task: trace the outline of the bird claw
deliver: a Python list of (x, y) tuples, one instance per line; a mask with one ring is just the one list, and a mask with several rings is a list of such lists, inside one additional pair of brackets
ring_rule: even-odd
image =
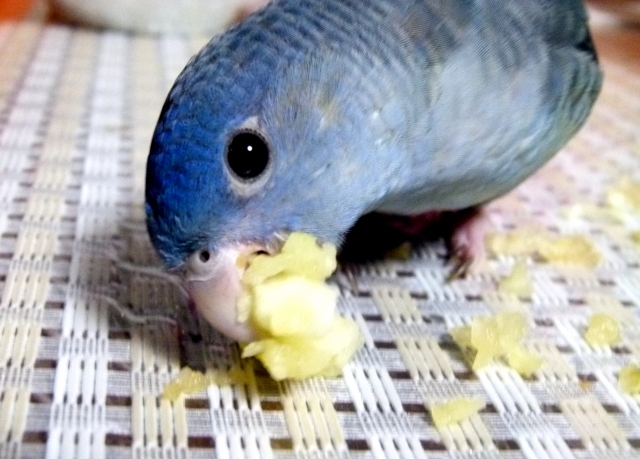
[(473, 271), (477, 264), (483, 262), (485, 254), (484, 243), (484, 237), (488, 224), (488, 219), (482, 208), (476, 208), (468, 211), (463, 220), (454, 229), (449, 242), (450, 253), (449, 262), (452, 268), (446, 279), (447, 282), (464, 278)]
[(468, 248), (466, 247), (459, 247), (453, 250), (449, 258), (448, 263), (451, 267), (451, 268), (445, 280), (448, 283), (458, 279), (464, 279), (469, 272), (474, 261), (473, 257), (469, 252)]

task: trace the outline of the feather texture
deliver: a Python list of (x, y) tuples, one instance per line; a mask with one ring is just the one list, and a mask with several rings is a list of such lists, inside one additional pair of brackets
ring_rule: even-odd
[[(373, 210), (406, 215), (433, 210), (456, 210), (484, 203), (509, 191), (549, 160), (583, 124), (599, 92), (602, 77), (588, 31), (586, 11), (579, 0), (277, 0), (208, 44), (189, 62), (170, 92), (156, 128), (148, 162), (146, 198), (149, 231), (155, 246), (168, 266), (178, 266), (193, 252), (207, 246), (212, 251), (234, 243), (267, 242), (279, 232), (304, 231), (337, 244), (360, 215)], [(272, 161), (267, 176), (258, 184), (236, 184), (224, 164), (225, 149), (234, 133), (247, 125), (268, 141)]]

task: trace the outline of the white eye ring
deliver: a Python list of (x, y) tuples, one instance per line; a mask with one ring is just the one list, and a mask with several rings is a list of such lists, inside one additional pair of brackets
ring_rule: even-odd
[(186, 263), (186, 279), (190, 281), (195, 280), (205, 280), (211, 278), (215, 272), (217, 265), (215, 257), (211, 250), (207, 248), (203, 248), (192, 254), (188, 259)]
[[(241, 197), (248, 197), (253, 195), (262, 189), (268, 180), (274, 168), (274, 153), (269, 138), (259, 125), (257, 116), (253, 116), (248, 118), (234, 130), (230, 133), (228, 142), (225, 146), (223, 155), (224, 169), (229, 180), (229, 186), (233, 193)], [(237, 175), (230, 166), (228, 155), (230, 145), (237, 136), (242, 134), (250, 134), (255, 136), (263, 142), (268, 152), (268, 158), (263, 170), (253, 178), (247, 180)]]

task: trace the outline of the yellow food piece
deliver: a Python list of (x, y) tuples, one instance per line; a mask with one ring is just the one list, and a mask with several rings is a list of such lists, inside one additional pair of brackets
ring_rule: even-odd
[(606, 198), (609, 205), (614, 208), (621, 210), (632, 210), (636, 212), (640, 212), (640, 184), (627, 177), (622, 180), (608, 190)]
[(496, 254), (516, 256), (525, 256), (535, 253), (535, 248), (540, 242), (544, 240), (544, 233), (541, 231), (527, 230), (521, 230), (508, 233), (491, 234), (487, 236), (487, 248)]
[(612, 221), (616, 222), (620, 220), (615, 209), (590, 203), (577, 203), (563, 210), (563, 214), (567, 219), (571, 219), (587, 217), (592, 220), (596, 220), (600, 222), (607, 221)]
[(437, 404), (431, 407), (431, 415), (435, 425), (438, 428), (442, 428), (448, 425), (468, 419), (485, 407), (485, 403), (481, 400), (474, 398), (459, 397), (446, 402)]
[(538, 254), (546, 261), (553, 264), (566, 264), (593, 267), (597, 266), (601, 259), (601, 255), (589, 240), (582, 236), (562, 236), (558, 237), (544, 232), (536, 232), (529, 230), (523, 230), (505, 234), (495, 234), (488, 237), (487, 246), (493, 253), (507, 255), (518, 256)]
[(588, 392), (592, 391), (594, 384), (593, 382), (585, 380), (579, 380), (578, 382), (579, 386), (583, 391)]
[(281, 252), (273, 256), (259, 255), (252, 260), (246, 270), (242, 280), (247, 293), (238, 304), (239, 314), (247, 315), (258, 337), (256, 341), (247, 344), (243, 349), (242, 358), (255, 357), (260, 360), (274, 379), (302, 379), (314, 376), (338, 376), (348, 361), (364, 343), (359, 327), (354, 321), (340, 316), (335, 309), (339, 291), (323, 282), (336, 269), (336, 248), (330, 244), (318, 245), (314, 237), (300, 233), (292, 233), (285, 243)]
[(523, 349), (509, 358), (509, 354), (515, 350), (521, 349), (521, 343), (526, 336), (528, 329), (526, 319), (520, 312), (501, 312), (493, 317), (476, 317), (470, 326), (452, 328), (449, 332), (454, 340), (462, 350), (471, 349), (476, 352), (472, 364), (472, 369), (477, 370), (491, 363), (497, 358), (504, 358), (509, 365), (521, 374), (525, 374), (528, 365), (533, 365), (533, 360), (526, 360), (534, 355), (525, 354)]
[(384, 258), (391, 260), (406, 261), (410, 260), (412, 252), (412, 247), (410, 243), (406, 242), (390, 250), (385, 253)]
[(640, 367), (635, 364), (630, 364), (621, 369), (619, 376), (619, 384), (621, 389), (625, 392), (631, 394), (636, 394), (640, 393)]
[(518, 261), (515, 265), (511, 273), (500, 281), (498, 285), (498, 291), (505, 293), (511, 293), (519, 296), (526, 297), (531, 296), (533, 289), (532, 282), (529, 276), (526, 265), (522, 261)]
[(500, 342), (500, 350), (502, 354), (509, 352), (523, 340), (526, 336), (528, 329), (527, 323), (524, 315), (518, 312), (502, 312), (495, 316), (495, 320), (497, 325), (497, 330)]
[(459, 327), (452, 328), (449, 332), (453, 339), (458, 345), (460, 347), (472, 347), (471, 340), (471, 326), (461, 326)]
[(526, 322), (522, 314), (515, 312), (504, 312), (492, 317), (479, 317), (474, 320), (471, 329), (471, 347), (478, 351), (473, 364), (473, 369), (476, 370), (481, 368), (492, 362), (494, 358), (503, 356), (519, 344), (525, 336), (527, 329)]
[(500, 338), (497, 325), (495, 318), (485, 317), (478, 317), (473, 322), (471, 329), (471, 345), (477, 352), (472, 367), (475, 371), (491, 363), (493, 359), (501, 354), (501, 347)]
[(177, 378), (165, 387), (162, 397), (167, 400), (174, 401), (182, 394), (191, 394), (199, 392), (206, 389), (210, 385), (215, 384), (220, 386), (229, 385), (233, 383), (241, 383), (246, 382), (246, 377), (241, 369), (232, 369), (228, 372), (208, 372), (206, 375), (198, 371), (194, 371), (188, 367), (183, 367), (180, 372)]
[(559, 238), (546, 242), (538, 246), (538, 251), (542, 258), (553, 264), (565, 264), (578, 265), (588, 267), (594, 267), (599, 264), (601, 257), (598, 251), (588, 239), (582, 236), (564, 236)]
[(164, 389), (163, 398), (172, 401), (177, 399), (182, 394), (188, 394), (198, 392), (206, 388), (209, 384), (206, 377), (203, 373), (191, 370), (188, 366), (181, 369), (181, 370), (177, 378)]
[(610, 345), (618, 343), (621, 339), (619, 325), (617, 321), (612, 317), (601, 313), (594, 314), (590, 317), (589, 324), (584, 337), (588, 344), (592, 345), (601, 346)]
[(237, 320), (239, 323), (243, 323), (249, 320), (251, 314), (251, 310), (253, 301), (253, 295), (250, 294), (245, 290), (241, 292), (236, 304), (237, 314)]
[(319, 247), (315, 237), (304, 233), (293, 232), (288, 238), (283, 245), (280, 253), (272, 256), (268, 255), (258, 255), (250, 263), (243, 276), (242, 282), (246, 285), (253, 286), (263, 283), (266, 279), (280, 274), (301, 276), (310, 280), (323, 281), (330, 276), (337, 266), (336, 257), (336, 248), (332, 244), (326, 243)]
[(309, 338), (301, 336), (291, 336), (279, 338), (269, 338), (250, 343), (243, 350), (242, 357), (256, 356), (263, 364), (274, 380), (292, 379), (302, 379), (314, 376), (336, 377), (340, 375), (344, 366), (363, 343), (358, 325), (353, 321), (337, 316), (334, 320), (328, 333), (319, 338)]
[(255, 304), (252, 315), (253, 323), (268, 334), (275, 336), (294, 336), (321, 337), (327, 334), (334, 320), (334, 310), (338, 295), (337, 289), (320, 282), (314, 282), (302, 277), (294, 276), (278, 276), (254, 287), (254, 300)]
[(521, 346), (517, 346), (507, 354), (507, 364), (520, 374), (526, 377), (530, 377), (544, 362), (542, 358), (534, 353), (529, 351)]
[(636, 243), (640, 244), (640, 231), (637, 231), (633, 233), (632, 232), (631, 237), (632, 241)]

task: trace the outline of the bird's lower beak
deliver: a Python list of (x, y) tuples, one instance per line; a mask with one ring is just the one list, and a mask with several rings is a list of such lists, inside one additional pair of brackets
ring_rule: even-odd
[(244, 288), (241, 281), (246, 264), (241, 260), (246, 260), (251, 253), (255, 253), (259, 248), (252, 246), (240, 246), (220, 250), (215, 254), (213, 259), (209, 261), (211, 268), (206, 278), (200, 278), (186, 279), (186, 288), (192, 301), (195, 305), (200, 315), (219, 331), (230, 338), (239, 342), (249, 342), (256, 339), (255, 334), (248, 322), (239, 322), (237, 304)]

